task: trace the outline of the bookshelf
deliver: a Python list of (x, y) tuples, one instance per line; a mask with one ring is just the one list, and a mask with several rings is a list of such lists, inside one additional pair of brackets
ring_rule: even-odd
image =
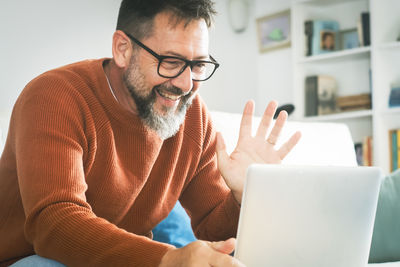
[[(387, 174), (390, 170), (390, 153), (389, 130), (400, 128), (400, 108), (389, 108), (388, 104), (391, 85), (400, 83), (400, 42), (396, 40), (400, 34), (400, 18), (397, 13), (400, 8), (400, 0), (294, 0), (291, 5), (293, 68), (294, 75), (293, 84), (296, 111), (293, 115), (297, 120), (312, 121), (332, 121), (346, 123), (349, 127), (355, 143), (360, 142), (367, 136), (373, 136), (373, 165), (381, 167)], [(370, 12), (370, 23), (371, 45), (330, 52), (325, 54), (306, 56), (306, 40), (304, 22), (308, 20), (334, 20), (339, 22), (340, 30), (344, 30), (357, 28), (357, 20), (362, 12)], [(335, 77), (337, 84), (337, 95), (342, 96), (371, 93), (372, 108), (366, 110), (350, 111), (318, 116), (305, 117), (305, 77), (312, 75), (329, 75)]]

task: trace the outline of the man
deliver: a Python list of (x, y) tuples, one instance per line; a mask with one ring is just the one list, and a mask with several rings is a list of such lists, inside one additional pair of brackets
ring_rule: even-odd
[[(229, 255), (233, 250), (246, 168), (253, 162), (279, 163), (298, 141), (300, 135), (296, 134), (277, 151), (274, 146), (288, 114), (281, 113), (270, 135), (266, 137), (276, 106), (275, 102), (269, 103), (255, 137), (250, 134), (253, 102), (246, 103), (237, 148), (230, 156), (226, 154), (221, 135), (216, 134), (205, 106), (197, 92), (201, 83), (210, 78), (219, 65), (208, 52), (208, 28), (215, 12), (211, 0), (165, 0), (153, 1), (123, 0), (121, 6), (112, 47), (113, 58), (80, 62), (44, 73), (29, 83), (16, 102), (12, 115), (9, 133), (0, 164), (0, 263), (5, 265), (21, 260), (15, 264), (38, 262), (58, 266), (62, 264), (71, 266), (241, 266)], [(195, 233), (200, 240), (180, 249), (151, 240), (151, 230), (166, 216), (179, 199), (189, 214)]]

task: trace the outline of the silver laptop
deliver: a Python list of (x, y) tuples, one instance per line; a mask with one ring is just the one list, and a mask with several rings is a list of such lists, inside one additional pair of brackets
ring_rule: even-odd
[(242, 261), (247, 267), (358, 267), (363, 267), (367, 265), (378, 197), (382, 174), (379, 168), (373, 167), (302, 166), (262, 165), (251, 165), (247, 173), (247, 178), (244, 191), (240, 216), (235, 257)]

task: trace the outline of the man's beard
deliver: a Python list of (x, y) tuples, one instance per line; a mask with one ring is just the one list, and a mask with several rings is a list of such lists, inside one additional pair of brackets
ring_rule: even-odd
[[(179, 130), (185, 119), (186, 111), (191, 104), (193, 99), (193, 92), (191, 91), (185, 95), (181, 89), (173, 86), (168, 87), (164, 84), (157, 85), (150, 90), (144, 84), (144, 76), (135, 62), (134, 56), (132, 56), (129, 67), (123, 76), (124, 82), (129, 91), (131, 96), (135, 102), (138, 114), (145, 126), (156, 132), (159, 137), (164, 140), (174, 136)], [(169, 108), (165, 107), (162, 108), (162, 114), (153, 109), (157, 96), (156, 90), (163, 92), (167, 92), (176, 95), (181, 95), (178, 106)]]

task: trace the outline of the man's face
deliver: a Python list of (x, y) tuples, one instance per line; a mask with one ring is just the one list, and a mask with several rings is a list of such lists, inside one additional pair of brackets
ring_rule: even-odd
[[(189, 107), (194, 96), (199, 87), (199, 82), (192, 81), (190, 67), (187, 67), (183, 73), (175, 78), (163, 78), (157, 74), (158, 61), (155, 57), (143, 49), (134, 44), (135, 48), (129, 66), (124, 74), (124, 82), (135, 102), (137, 111), (145, 125), (157, 132), (159, 136), (163, 139), (169, 138), (175, 134), (184, 120), (187, 108)], [(171, 24), (169, 13), (160, 13), (154, 18), (153, 34), (149, 37), (140, 41), (160, 55), (181, 57), (188, 60), (201, 59), (208, 60), (208, 29), (204, 20), (196, 20), (185, 26), (184, 21), (177, 24)]]

